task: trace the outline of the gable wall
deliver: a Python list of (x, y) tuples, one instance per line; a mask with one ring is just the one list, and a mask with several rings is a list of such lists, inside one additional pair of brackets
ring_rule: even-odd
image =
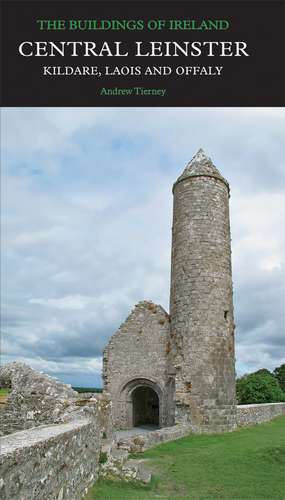
[(145, 379), (153, 383), (153, 388), (158, 390), (162, 406), (161, 410), (163, 414), (161, 424), (165, 424), (167, 408), (166, 398), (169, 367), (169, 332), (170, 328), (169, 317), (162, 307), (149, 302), (140, 302), (134, 309), (123, 325), (119, 329), (117, 333), (113, 336), (104, 352), (103, 369), (104, 386), (106, 391), (110, 393), (113, 404), (113, 409), (116, 427), (125, 428), (130, 426), (131, 415), (127, 418), (126, 400), (130, 401), (131, 396), (128, 387), (133, 389), (135, 385), (130, 386), (133, 380), (139, 379), (141, 385)]

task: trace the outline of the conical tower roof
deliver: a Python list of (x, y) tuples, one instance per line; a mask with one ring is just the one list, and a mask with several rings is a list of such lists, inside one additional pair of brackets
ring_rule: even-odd
[(224, 182), (229, 190), (229, 185), (226, 179), (221, 175), (219, 171), (215, 166), (212, 161), (205, 153), (203, 149), (199, 149), (195, 155), (187, 165), (183, 172), (178, 178), (174, 184), (173, 188), (180, 182), (190, 177), (198, 177), (202, 176), (209, 177), (213, 177), (219, 179)]

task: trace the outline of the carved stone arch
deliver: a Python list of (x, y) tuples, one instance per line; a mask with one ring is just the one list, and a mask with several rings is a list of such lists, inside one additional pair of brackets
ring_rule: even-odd
[[(139, 392), (141, 392), (140, 396), (143, 397), (143, 393), (144, 391), (146, 396), (151, 397), (151, 391), (153, 391), (157, 397), (158, 411), (158, 419), (157, 423), (160, 427), (164, 425), (163, 417), (164, 411), (164, 395), (162, 390), (158, 383), (145, 377), (140, 377), (126, 381), (122, 384), (118, 392), (118, 406), (121, 418), (121, 426), (124, 428), (128, 428), (132, 427), (136, 424), (134, 410), (135, 397), (137, 397)], [(153, 397), (153, 403), (155, 403), (155, 397)]]

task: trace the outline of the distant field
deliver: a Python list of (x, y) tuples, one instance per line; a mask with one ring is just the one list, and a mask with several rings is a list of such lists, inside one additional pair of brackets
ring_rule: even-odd
[(8, 395), (11, 391), (11, 389), (7, 388), (0, 388), (0, 396), (4, 396)]
[(7, 388), (0, 388), (0, 404), (4, 404), (6, 403), (8, 394), (11, 392), (11, 389)]
[(181, 499), (196, 500), (285, 500), (285, 417), (279, 417), (269, 423), (246, 428), (230, 433), (219, 435), (194, 435), (160, 445), (142, 454), (136, 455), (142, 458), (148, 459), (148, 465), (154, 473), (154, 477), (149, 485), (138, 485), (121, 481), (101, 480), (96, 483), (87, 497), (88, 500), (148, 500), (156, 498), (171, 500)]
[(100, 393), (104, 390), (101, 388), (95, 388), (79, 387), (72, 387), (75, 391), (79, 393), (92, 392), (96, 393)]

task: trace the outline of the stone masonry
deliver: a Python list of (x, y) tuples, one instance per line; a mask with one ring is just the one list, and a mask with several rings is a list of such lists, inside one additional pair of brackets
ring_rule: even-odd
[(253, 404), (245, 405), (237, 405), (237, 424), (239, 427), (251, 425), (258, 424), (269, 421), (278, 416), (285, 415), (285, 401), (280, 403)]
[(100, 427), (98, 423), (96, 406), (93, 407), (92, 413), (86, 414), (84, 418), (76, 419), (67, 423), (48, 426), (42, 426), (14, 433), (1, 438), (0, 463), (0, 497), (5, 500), (80, 500), (89, 487), (96, 481), (99, 471), (100, 437)]
[(220, 432), (235, 429), (236, 423), (234, 329), (231, 264), (231, 248), (229, 214), (229, 185), (203, 151), (199, 150), (175, 183), (173, 189), (174, 200), (173, 217), (170, 316), (160, 307), (150, 302), (140, 302), (125, 322), (111, 339), (104, 352), (104, 363), (103, 374), (105, 391), (109, 393), (113, 404), (115, 424), (120, 429), (144, 424), (162, 427), (177, 424), (188, 425), (193, 432)]
[(203, 151), (200, 149), (173, 186), (174, 201), (173, 216), (171, 284), (171, 298), (170, 302), (171, 328), (175, 353), (176, 382), (175, 395), (177, 419), (188, 421), (194, 431), (214, 432), (232, 430), (236, 424), (234, 345), (234, 330), (231, 263), (231, 248), (229, 214), (229, 185)]
[(27, 365), (19, 362), (14, 362), (0, 368), (0, 387), (10, 388), (11, 391), (5, 404), (0, 406), (0, 435), (7, 434), (40, 425), (58, 423), (65, 421), (70, 413), (78, 410), (78, 394), (69, 386), (45, 374), (37, 372)]
[(103, 374), (105, 391), (109, 394), (113, 403), (114, 423), (117, 428), (125, 428), (132, 427), (134, 415), (137, 419), (136, 425), (145, 423), (150, 424), (155, 423), (159, 426), (166, 426), (174, 423), (174, 410), (173, 399), (174, 381), (169, 362), (170, 344), (170, 324), (169, 316), (162, 307), (146, 301), (138, 303), (127, 319), (121, 326), (118, 331), (111, 339), (104, 352), (103, 363)]
[(0, 440), (0, 495), (3, 500), (17, 499), (22, 500), (65, 500), (79, 500), (93, 482), (97, 479), (99, 471), (99, 458), (102, 440), (105, 436), (112, 440), (112, 415), (110, 402), (107, 397), (84, 399), (69, 386), (45, 374), (37, 372), (24, 363), (14, 362), (0, 368), (0, 387), (11, 389), (7, 399), (1, 402), (0, 413), (0, 428), (2, 436)]

